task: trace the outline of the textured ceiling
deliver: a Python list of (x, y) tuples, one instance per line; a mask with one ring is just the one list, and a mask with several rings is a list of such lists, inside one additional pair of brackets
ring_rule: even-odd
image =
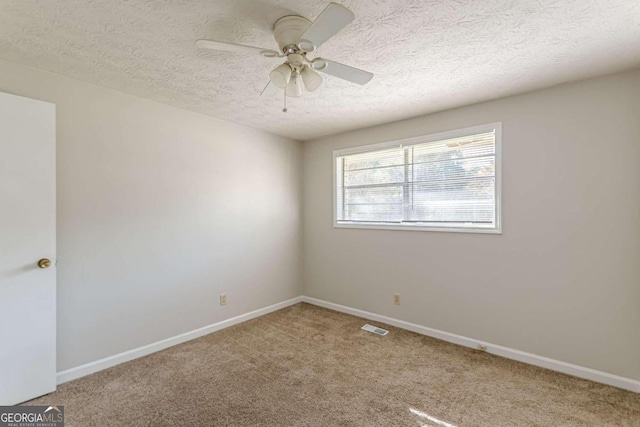
[(288, 101), (289, 113), (282, 113), (282, 97), (264, 98), (258, 95), (268, 81), (268, 71), (283, 60), (231, 53), (198, 50), (193, 41), (206, 38), (271, 48), (277, 47), (270, 31), (277, 18), (295, 13), (313, 20), (324, 8), (328, 1), (301, 0), (0, 0), (0, 58), (40, 68), (216, 117), (302, 140), (395, 120), (606, 73), (640, 65), (640, 0), (347, 0), (339, 1), (354, 12), (357, 19), (319, 49), (319, 55), (373, 72), (376, 77), (366, 86), (354, 85), (329, 76), (319, 91)]

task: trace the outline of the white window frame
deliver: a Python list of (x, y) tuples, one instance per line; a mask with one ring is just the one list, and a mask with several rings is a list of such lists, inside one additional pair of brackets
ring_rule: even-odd
[[(421, 136), (355, 147), (333, 150), (333, 224), (334, 228), (376, 229), (414, 231), (430, 231), (468, 233), (502, 234), (502, 121)], [(337, 157), (341, 156), (394, 147), (415, 145), (493, 131), (495, 132), (495, 227), (491, 228), (471, 227), (460, 227), (412, 225), (408, 224), (394, 225), (374, 222), (365, 224), (339, 223), (337, 219), (337, 194), (336, 169)]]

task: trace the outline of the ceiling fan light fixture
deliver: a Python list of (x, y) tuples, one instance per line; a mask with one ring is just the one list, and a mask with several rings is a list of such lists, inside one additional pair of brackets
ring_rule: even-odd
[(290, 66), (286, 63), (283, 63), (270, 72), (270, 79), (273, 84), (278, 87), (283, 89), (287, 87), (291, 80), (292, 70)]
[(307, 53), (311, 53), (315, 51), (316, 50), (316, 46), (311, 41), (302, 39), (298, 42), (298, 47), (303, 51)]
[(319, 58), (316, 58), (311, 61), (311, 65), (314, 70), (321, 71), (325, 71), (328, 66), (328, 65), (327, 61), (322, 58), (318, 57)]
[(316, 72), (306, 65), (301, 72), (301, 76), (303, 81), (306, 88), (309, 92), (313, 92), (320, 87), (323, 81), (322, 77)]
[(299, 15), (287, 15), (274, 22), (273, 34), (278, 46), (277, 50), (222, 41), (200, 39), (195, 42), (197, 47), (211, 50), (255, 55), (259, 54), (266, 58), (286, 58), (284, 62), (270, 72), (270, 79), (260, 96), (271, 96), (283, 90), (286, 110), (286, 97), (301, 97), (305, 87), (310, 93), (316, 90), (322, 85), (323, 79), (318, 73), (326, 74), (353, 83), (361, 85), (366, 84), (373, 78), (373, 74), (341, 63), (318, 57), (311, 60), (305, 56), (316, 51), (327, 41), (355, 19), (353, 12), (339, 4), (331, 1), (313, 22)]
[(303, 92), (302, 87), (302, 79), (298, 76), (294, 76), (289, 82), (285, 89), (286, 96), (291, 97), (298, 97), (302, 96)]

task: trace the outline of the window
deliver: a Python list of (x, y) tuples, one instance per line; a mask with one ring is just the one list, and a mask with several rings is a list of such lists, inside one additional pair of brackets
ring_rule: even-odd
[(404, 140), (334, 151), (335, 178), (334, 193), (334, 227), (382, 228), (500, 233), (500, 167), (501, 123), (480, 126)]

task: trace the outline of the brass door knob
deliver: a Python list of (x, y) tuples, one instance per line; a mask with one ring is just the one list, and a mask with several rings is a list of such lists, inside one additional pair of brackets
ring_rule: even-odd
[(37, 264), (39, 268), (45, 269), (50, 267), (52, 263), (51, 260), (44, 258), (42, 259), (40, 259)]

